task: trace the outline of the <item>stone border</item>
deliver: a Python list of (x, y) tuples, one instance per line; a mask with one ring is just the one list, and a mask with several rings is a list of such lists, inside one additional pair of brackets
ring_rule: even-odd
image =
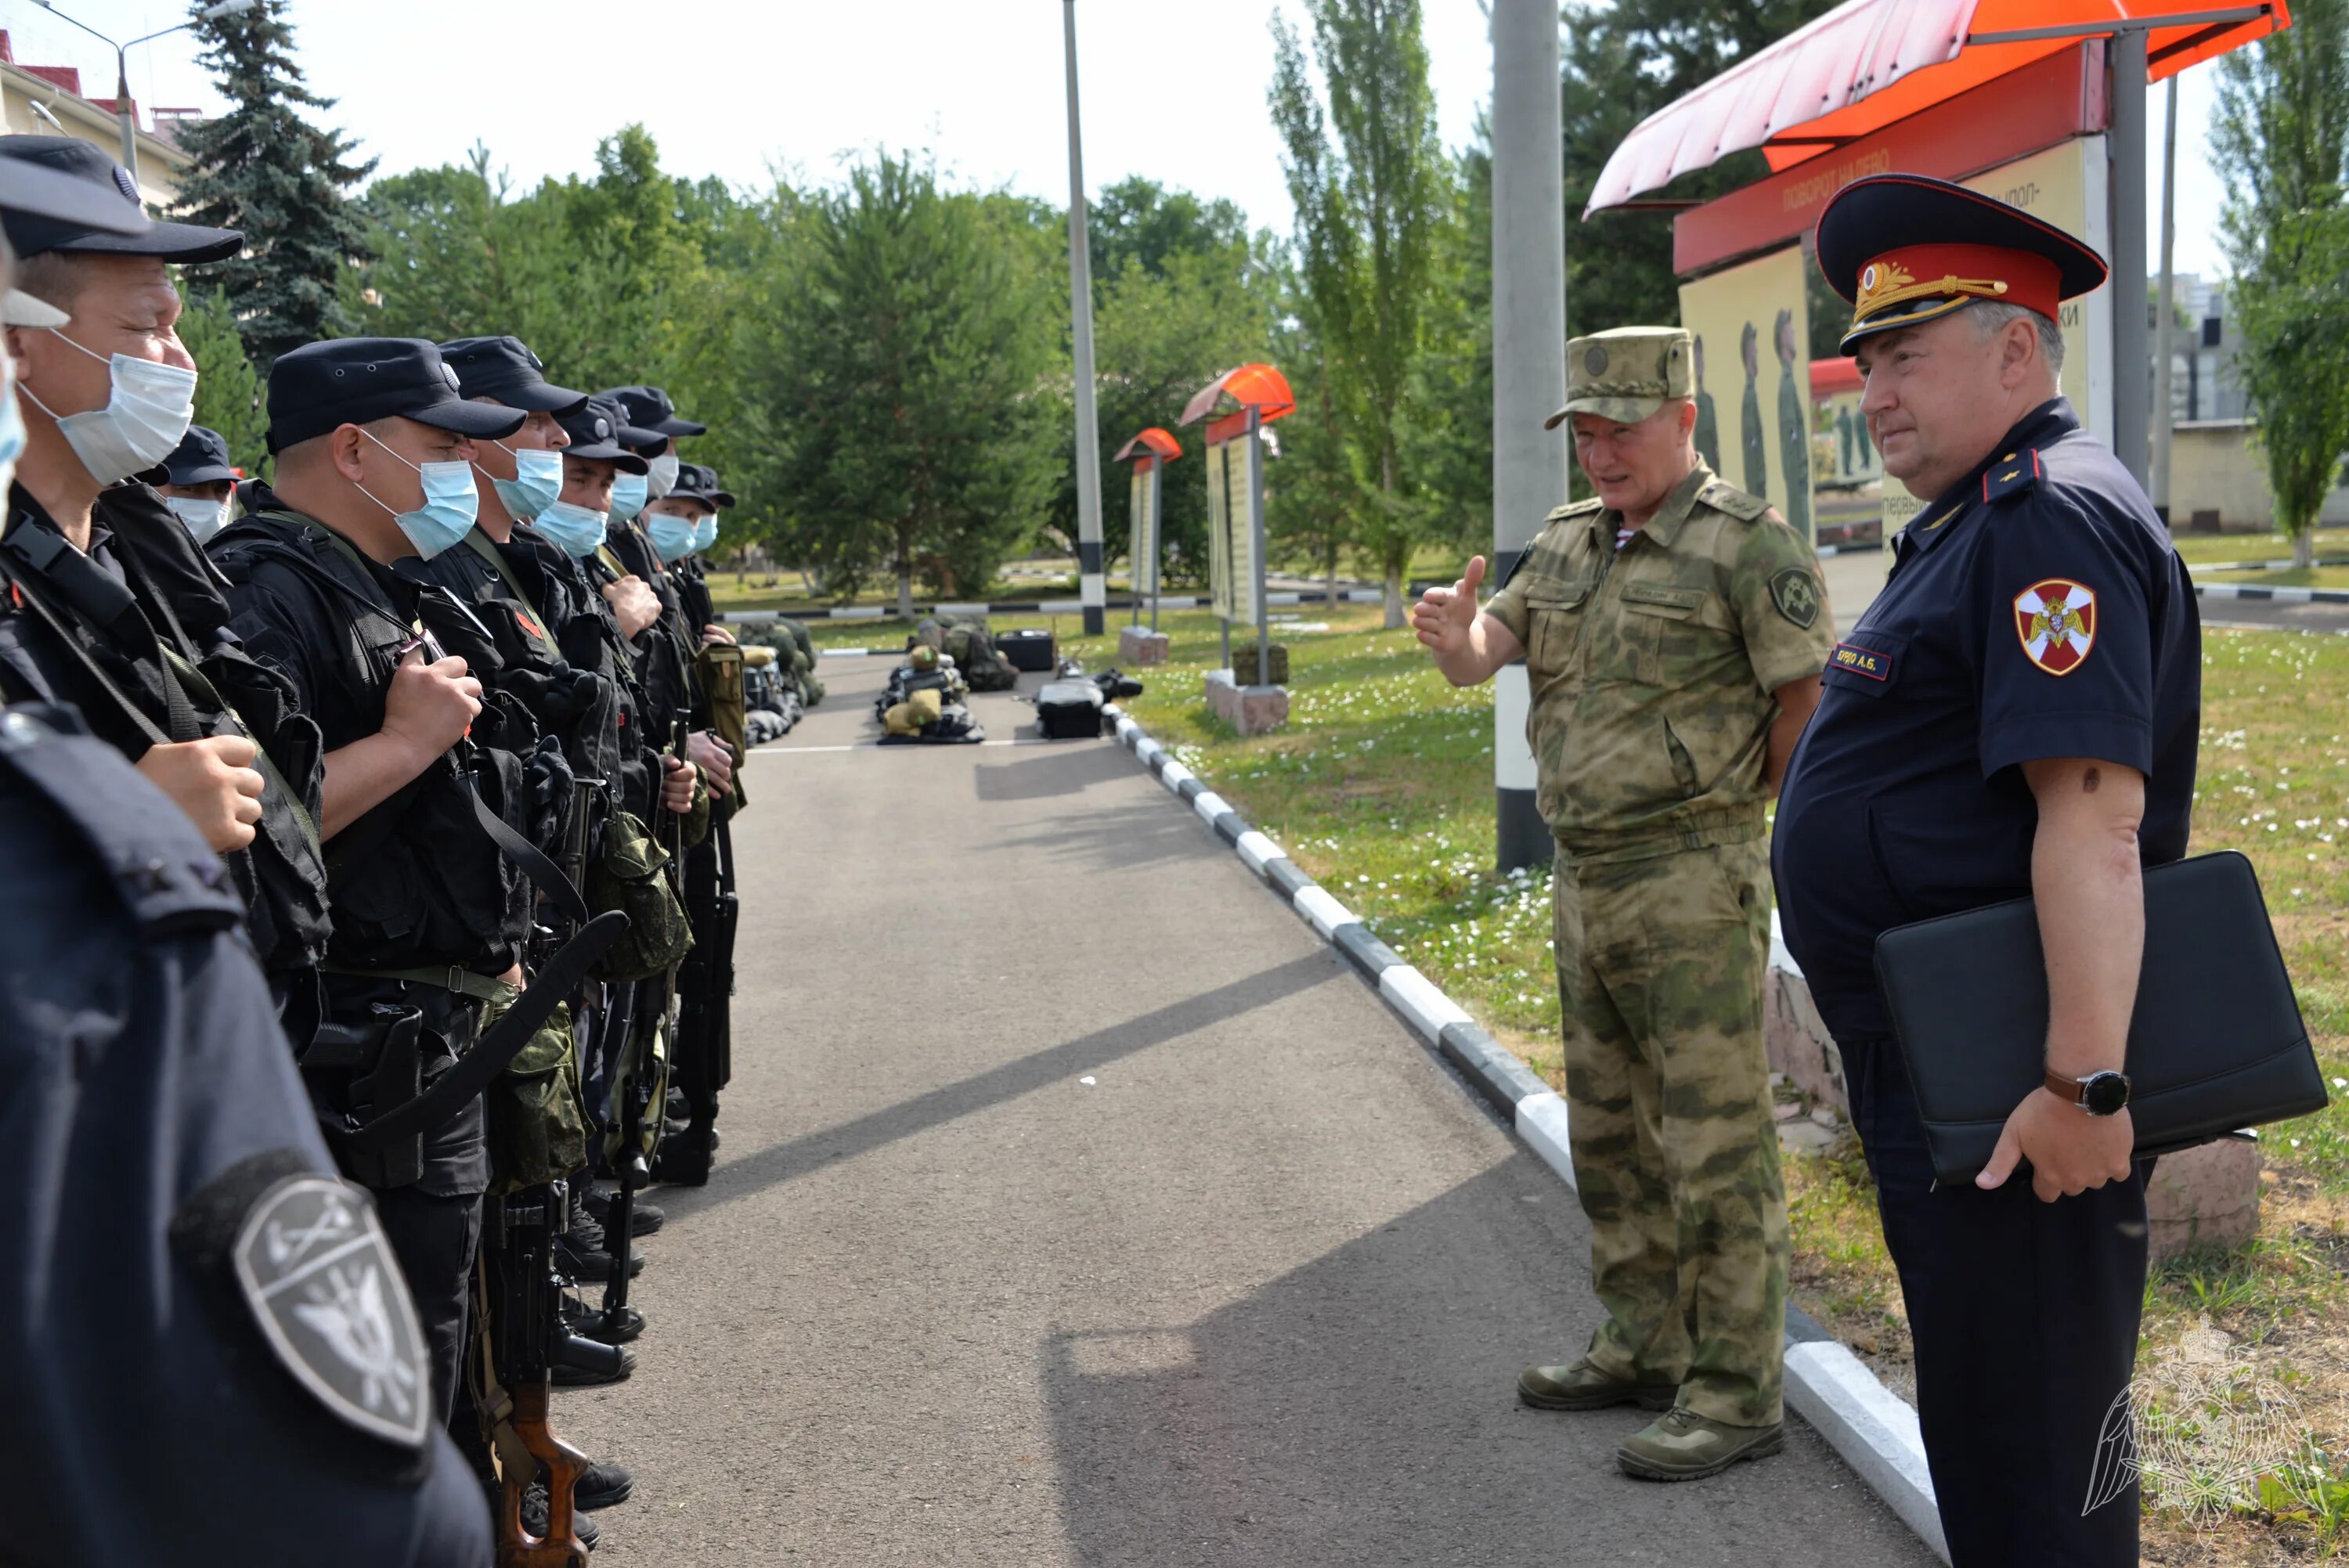
[[(1299, 870), (1275, 841), (1248, 824), (1234, 808), (1112, 703), (1116, 739), (1328, 943), (1346, 958), (1405, 1022), (1465, 1080), (1569, 1188), (1577, 1186), (1568, 1137), (1568, 1104), (1415, 968), (1378, 940), (1356, 914)], [(1914, 1408), (1889, 1391), (1857, 1357), (1791, 1303), (1787, 1309), (1785, 1399), (1944, 1563), (1948, 1554)]]
[(2295, 587), (2267, 587), (2251, 584), (2230, 583), (2195, 583), (2195, 593), (2200, 598), (2270, 602), (2289, 604), (2325, 603), (2330, 604), (2349, 604), (2349, 591)]

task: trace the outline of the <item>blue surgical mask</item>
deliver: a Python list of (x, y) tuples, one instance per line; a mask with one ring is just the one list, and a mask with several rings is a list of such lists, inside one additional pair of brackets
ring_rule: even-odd
[(711, 513), (703, 519), (697, 534), (693, 549), (698, 552), (706, 553), (714, 547), (719, 532), (719, 519), (717, 513)]
[(392, 456), (419, 472), (423, 483), (424, 505), (413, 511), (398, 512), (359, 486), (360, 492), (392, 514), (401, 531), (423, 559), (429, 560), (460, 542), (475, 524), (479, 500), (470, 462), (452, 460), (415, 464), (362, 428), (362, 432)]
[(606, 534), (606, 515), (567, 501), (556, 500), (538, 513), (532, 525), (574, 560), (593, 554), (604, 542)]
[(0, 351), (0, 498), (5, 498), (8, 487), (13, 484), (16, 467), (26, 443), (26, 430), (15, 394), (15, 379), (12, 363), (5, 351)]
[(641, 513), (650, 498), (647, 476), (621, 473), (615, 479), (610, 498), (610, 516), (615, 522), (626, 522)]
[(524, 520), (534, 517), (554, 502), (563, 485), (563, 464), (559, 451), (533, 449), (512, 449), (496, 443), (515, 459), (517, 479), (511, 480), (492, 477), (492, 488), (512, 516)]
[(691, 552), (698, 531), (698, 524), (691, 519), (663, 512), (647, 514), (642, 524), (663, 563), (674, 563)]
[(230, 504), (226, 500), (215, 500), (194, 497), (166, 497), (166, 504), (183, 522), (197, 543), (202, 546), (221, 531), (229, 520)]

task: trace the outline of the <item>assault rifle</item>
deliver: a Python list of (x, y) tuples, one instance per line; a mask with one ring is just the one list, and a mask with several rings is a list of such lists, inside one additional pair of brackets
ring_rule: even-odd
[[(493, 1366), (490, 1368), (495, 1441), (502, 1476), (496, 1568), (586, 1568), (586, 1549), (574, 1531), (574, 1489), (591, 1463), (585, 1456), (554, 1437), (548, 1424), (550, 1374), (563, 1289), (553, 1256), (554, 1239), (564, 1223), (566, 1203), (559, 1184), (542, 1184), (488, 1200), (484, 1259), (493, 1296), (502, 1308), (493, 1315)], [(547, 1517), (543, 1533), (532, 1534), (523, 1517), (524, 1492), (543, 1470), (547, 1482)]]

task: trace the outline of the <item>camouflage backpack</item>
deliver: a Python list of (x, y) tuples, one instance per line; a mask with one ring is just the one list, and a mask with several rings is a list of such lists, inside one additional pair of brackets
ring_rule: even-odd
[[(506, 1192), (565, 1178), (587, 1163), (587, 1129), (569, 1006), (564, 1003), (556, 1008), (485, 1093), (493, 1192)], [(494, 1024), (502, 1007), (484, 1016), (484, 1029)]]
[(692, 939), (687, 914), (666, 873), (670, 857), (640, 819), (626, 811), (616, 811), (606, 820), (597, 850), (589, 864), (585, 892), (589, 908), (597, 913), (616, 909), (629, 916), (629, 931), (598, 960), (591, 974), (606, 982), (636, 981), (661, 974), (690, 950)]
[(949, 624), (945, 634), (945, 650), (956, 662), (972, 691), (1004, 691), (1017, 688), (1018, 672), (996, 648), (986, 621), (982, 618), (959, 618)]

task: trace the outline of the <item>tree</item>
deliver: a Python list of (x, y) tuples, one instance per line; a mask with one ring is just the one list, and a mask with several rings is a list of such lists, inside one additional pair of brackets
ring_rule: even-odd
[(249, 475), (257, 474), (265, 459), (266, 415), (263, 398), (264, 384), (249, 360), (233, 312), (224, 294), (215, 289), (191, 293), (177, 325), (178, 335), (198, 368), (193, 424), (214, 429), (226, 440), (233, 462)]
[(320, 130), (301, 118), (299, 108), (327, 109), (336, 101), (309, 92), (294, 57), (285, 0), (261, 0), (252, 9), (205, 18), (200, 6), (196, 31), (207, 46), (200, 58), (217, 72), (230, 111), (181, 131), (193, 165), (181, 184), (181, 199), (192, 222), (243, 230), (246, 248), (212, 274), (224, 289), (247, 350), (264, 371), (279, 354), (305, 343), (347, 333), (354, 327), (341, 302), (337, 284), (350, 263), (367, 256), (364, 221), (345, 194), (376, 167), (349, 160), (355, 145), (338, 130)]
[[(1577, 2), (1564, 8), (1568, 39), (1561, 63), (1569, 335), (1580, 335), (1628, 325), (1677, 325), (1679, 318), (1670, 219), (1657, 212), (1611, 212), (1595, 216), (1586, 227), (1581, 218), (1605, 162), (1641, 120), (1751, 54), (1784, 37), (1832, 6), (1837, 0), (1644, 0), (1636, 5)], [(1767, 175), (1761, 153), (1749, 150), (1683, 176), (1670, 187), (1673, 198), (1707, 200)]]
[(1436, 248), (1447, 211), (1448, 166), (1439, 144), (1418, 0), (1308, 0), (1327, 109), (1299, 37), (1279, 12), (1275, 14), (1276, 77), (1268, 96), (1295, 211), (1299, 275), (1313, 332), (1322, 344), (1335, 402), (1346, 417), (1350, 445), (1374, 488), (1373, 502), (1361, 517), (1361, 542), (1383, 569), (1388, 628), (1402, 625), (1402, 579), (1418, 532), (1401, 467), (1405, 407)]
[(1032, 533), (1061, 456), (1048, 391), (1057, 335), (1066, 327), (1036, 246), (1022, 232), (1030, 222), (1003, 201), (942, 190), (931, 167), (884, 153), (853, 168), (844, 187), (810, 196), (792, 229), (793, 257), (752, 297), (741, 375), (774, 456), (763, 470), (777, 493), (790, 498), (789, 547), (823, 571), (828, 589), (844, 597), (874, 574), (895, 575), (899, 614), (910, 614), (916, 573), (947, 593), (982, 592), (1000, 562)]
[(2292, 539), (2295, 566), (2313, 565), (2313, 529), (2349, 447), (2349, 207), (2344, 207), (2344, 178), (2349, 178), (2349, 0), (2300, 0), (2290, 29), (2224, 57), (2210, 148), (2229, 187), (2220, 232), (2233, 276), (2228, 294), (2240, 339), (2235, 370), (2258, 420), (2280, 526)]

